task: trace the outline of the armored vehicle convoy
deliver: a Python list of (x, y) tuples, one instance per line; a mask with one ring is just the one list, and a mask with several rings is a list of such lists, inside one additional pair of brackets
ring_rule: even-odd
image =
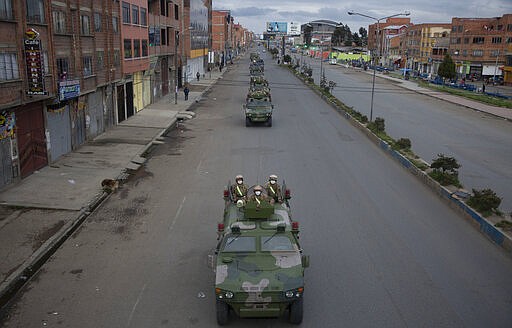
[(225, 205), (223, 221), (218, 224), (218, 241), (214, 264), (216, 275), (215, 284), (217, 323), (223, 325), (228, 323), (230, 311), (241, 317), (279, 317), (287, 313), (292, 324), (301, 324), (303, 316), (304, 270), (309, 264), (309, 257), (302, 254), (302, 250), (299, 243), (299, 223), (291, 219), (291, 214), (289, 205), (290, 193), (283, 184), (284, 198), (283, 203), (267, 201), (264, 192), (257, 201), (254, 195), (255, 186), (248, 188), (247, 201), (239, 200), (235, 203), (228, 188), (224, 192)]
[(246, 99), (246, 104), (243, 105), (243, 109), (245, 113), (246, 121), (246, 126), (250, 126), (254, 123), (258, 122), (265, 123), (267, 127), (272, 127), (272, 115), (274, 107), (271, 102), (270, 92), (265, 90), (260, 90), (256, 91), (250, 91)]

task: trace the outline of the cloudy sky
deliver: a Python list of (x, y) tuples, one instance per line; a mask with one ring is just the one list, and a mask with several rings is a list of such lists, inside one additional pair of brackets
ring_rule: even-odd
[(213, 9), (227, 9), (231, 10), (236, 23), (239, 23), (256, 33), (262, 33), (265, 29), (267, 21), (292, 22), (304, 23), (319, 19), (328, 19), (348, 25), (353, 33), (361, 27), (368, 29), (368, 25), (375, 22), (370, 19), (358, 16), (349, 16), (346, 11), (354, 11), (378, 18), (409, 11), (411, 20), (414, 24), (427, 23), (451, 23), (451, 17), (494, 17), (512, 13), (512, 0), (506, 0), (382, 0), (349, 1), (329, 0), (316, 1), (312, 0), (229, 0), (213, 0)]

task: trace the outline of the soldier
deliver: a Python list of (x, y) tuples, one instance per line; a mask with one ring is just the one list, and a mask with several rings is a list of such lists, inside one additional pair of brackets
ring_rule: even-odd
[(263, 195), (263, 190), (262, 186), (258, 185), (257, 184), (254, 188), (254, 193), (249, 199), (250, 201), (255, 202), (257, 207), (260, 207), (261, 203), (268, 200), (267, 196), (264, 193)]
[(232, 199), (235, 203), (239, 200), (246, 200), (248, 188), (246, 184), (244, 184), (243, 180), (244, 180), (242, 175), (237, 175), (235, 178), (235, 184), (231, 186), (231, 191)]
[(278, 177), (276, 176), (278, 175), (270, 175), (269, 177), (269, 181), (265, 184), (265, 188), (267, 192), (267, 193), (275, 202), (282, 203), (283, 199), (282, 195), (281, 188), (277, 182)]

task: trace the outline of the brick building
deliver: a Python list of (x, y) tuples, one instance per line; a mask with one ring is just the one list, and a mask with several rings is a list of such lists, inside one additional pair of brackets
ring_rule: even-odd
[(171, 2), (156, 0), (151, 0), (148, 2), (149, 10), (149, 38), (150, 68), (148, 76), (150, 80), (151, 90), (151, 102), (155, 101), (161, 97), (166, 95), (170, 92), (174, 92), (176, 81), (181, 79), (182, 74), (180, 58), (177, 45), (177, 41), (178, 35), (182, 21), (182, 1), (177, 1)]
[(212, 50), (214, 51), (215, 63), (225, 63), (225, 58), (228, 53), (231, 46), (231, 21), (232, 23), (231, 12), (228, 10), (213, 10), (212, 15)]
[(399, 18), (395, 17), (393, 18), (387, 18), (385, 22), (375, 23), (368, 26), (368, 48), (373, 54), (380, 55), (384, 53), (385, 41), (385, 35), (386, 31), (388, 32), (390, 31), (385, 29), (388, 27), (395, 26), (408, 26), (412, 25), (409, 18)]
[(503, 75), (503, 67), (505, 63), (505, 55), (507, 51), (507, 47), (512, 41), (512, 14), (506, 14), (501, 17), (485, 18), (452, 18), (449, 52), (456, 64), (458, 74), (462, 77), (478, 79), (485, 78), (490, 78)]
[(119, 14), (119, 2), (95, 0), (87, 2), (70, 0), (65, 2), (37, 0), (25, 1), (4, 0), (0, 16), (0, 88), (2, 96), (0, 100), (0, 150), (0, 188), (32, 173), (104, 131), (109, 126), (115, 123), (115, 84), (121, 77), (120, 57)]
[(122, 80), (117, 86), (117, 120), (120, 122), (141, 110), (150, 103), (150, 82), (148, 78), (145, 78), (149, 70), (149, 44), (148, 21), (148, 0), (124, 0), (120, 2), (121, 31), (122, 61)]

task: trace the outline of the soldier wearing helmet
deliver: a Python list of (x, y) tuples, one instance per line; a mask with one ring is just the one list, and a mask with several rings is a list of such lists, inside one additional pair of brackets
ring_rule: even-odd
[(274, 201), (280, 203), (282, 203), (283, 200), (281, 188), (279, 184), (277, 182), (278, 178), (277, 175), (272, 174), (271, 176), (270, 174), (268, 181), (265, 185), (265, 188), (268, 195)]
[(236, 183), (231, 186), (231, 191), (232, 199), (235, 204), (238, 200), (242, 200), (245, 201), (247, 197), (247, 194), (248, 188), (246, 184), (244, 184), (244, 180), (242, 175), (237, 175), (235, 178), (235, 182)]
[(249, 200), (252, 202), (255, 202), (257, 207), (260, 207), (261, 203), (264, 202), (268, 202), (268, 199), (266, 195), (262, 186), (258, 185), (255, 185), (253, 189), (254, 193), (255, 194), (251, 195)]

